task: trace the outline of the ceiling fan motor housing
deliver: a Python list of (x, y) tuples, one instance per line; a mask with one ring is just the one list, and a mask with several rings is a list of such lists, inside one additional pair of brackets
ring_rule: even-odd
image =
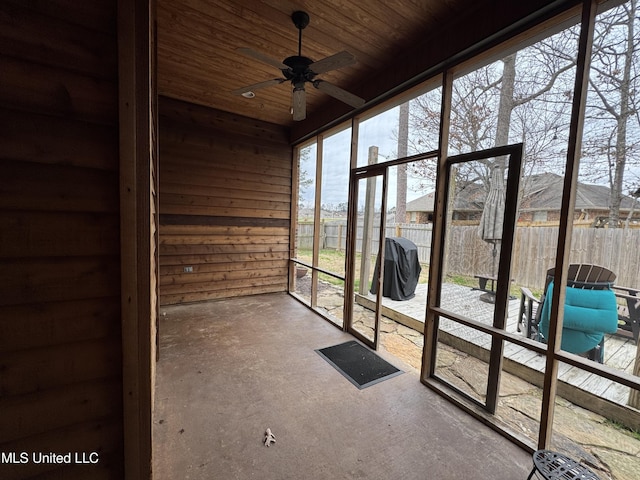
[(302, 42), (302, 30), (307, 27), (310, 21), (309, 15), (303, 11), (294, 11), (291, 16), (292, 21), (299, 31), (298, 51), (298, 55), (286, 58), (282, 63), (290, 68), (281, 70), (286, 79), (291, 81), (293, 85), (303, 89), (304, 83), (312, 81), (316, 74), (307, 67), (314, 62), (307, 57), (302, 56), (301, 52)]
[(286, 79), (293, 81), (291, 83), (308, 82), (312, 81), (316, 74), (307, 67), (313, 63), (313, 61), (307, 57), (301, 56), (290, 56), (282, 62), (290, 68), (282, 71), (282, 72)]

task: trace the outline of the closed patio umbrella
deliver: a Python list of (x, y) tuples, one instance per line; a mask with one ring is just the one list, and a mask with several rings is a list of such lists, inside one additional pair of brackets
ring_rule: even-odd
[(497, 245), (502, 239), (504, 215), (505, 195), (504, 181), (501, 168), (494, 166), (491, 175), (489, 191), (485, 200), (478, 230), (478, 234), (484, 241), (493, 245), (492, 255), (493, 259), (492, 270), (491, 274), (495, 277), (495, 263), (497, 252)]

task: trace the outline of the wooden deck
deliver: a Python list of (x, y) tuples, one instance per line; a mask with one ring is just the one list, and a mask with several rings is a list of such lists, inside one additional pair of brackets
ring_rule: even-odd
[[(574, 389), (562, 389), (572, 397), (580, 397), (580, 393), (570, 391), (576, 389), (590, 394), (582, 403), (588, 403), (591, 395), (604, 399), (626, 408), (629, 396), (629, 388), (566, 364), (560, 364), (559, 369), (559, 381)], [(480, 297), (484, 292), (453, 284), (444, 284), (442, 294), (442, 306), (448, 310), (488, 324), (492, 323), (494, 305), (481, 301)], [(426, 283), (417, 286), (415, 298), (407, 301), (396, 301), (383, 297), (383, 315), (418, 331), (423, 332), (426, 300)], [(478, 355), (489, 351), (490, 337), (456, 322), (446, 319), (440, 319), (440, 340), (470, 354)], [(545, 367), (545, 357), (530, 350), (507, 342), (504, 347), (505, 370), (518, 375), (526, 380), (538, 385)], [(615, 335), (607, 335), (605, 341), (604, 364), (632, 375), (637, 347), (632, 339)], [(517, 319), (519, 311), (519, 299), (514, 299), (509, 302), (507, 332), (517, 332)], [(375, 299), (372, 294), (367, 298), (363, 298), (358, 302), (371, 307)], [(575, 403), (575, 398), (568, 398)]]

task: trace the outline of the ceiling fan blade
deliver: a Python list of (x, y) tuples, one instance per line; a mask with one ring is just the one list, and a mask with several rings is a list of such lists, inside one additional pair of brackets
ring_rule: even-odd
[(356, 58), (352, 54), (347, 51), (343, 51), (313, 63), (308, 67), (316, 74), (321, 74), (336, 69), (351, 65), (356, 63)]
[(299, 87), (295, 87), (293, 91), (293, 96), (292, 100), (293, 108), (293, 120), (296, 121), (304, 120), (306, 117), (306, 93), (303, 86)]
[(288, 70), (289, 68), (288, 66), (261, 53), (246, 47), (236, 48), (236, 51), (244, 55), (260, 61), (281, 70)]
[(314, 80), (313, 83), (314, 87), (343, 102), (354, 107), (358, 107), (362, 106), (365, 102), (365, 100), (332, 84), (325, 81), (319, 80)]
[(287, 80), (283, 78), (281, 79), (274, 79), (261, 82), (251, 85), (240, 88), (233, 91), (232, 90), (232, 94), (236, 95), (240, 95), (244, 93), (257, 90), (263, 88), (282, 83)]

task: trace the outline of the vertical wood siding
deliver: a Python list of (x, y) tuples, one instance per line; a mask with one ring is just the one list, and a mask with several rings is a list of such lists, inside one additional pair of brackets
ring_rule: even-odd
[(164, 305), (263, 293), (286, 291), (291, 192), (291, 148), (288, 142), (288, 132), (286, 128), (160, 97), (160, 302)]
[(61, 0), (23, 2), (11, 0), (0, 3), (0, 210), (0, 374), (0, 452), (99, 453), (99, 463), (89, 466), (58, 464), (0, 464), (0, 477), (4, 480), (34, 478), (123, 478), (119, 206), (117, 19), (115, 0), (91, 0), (80, 2)]

